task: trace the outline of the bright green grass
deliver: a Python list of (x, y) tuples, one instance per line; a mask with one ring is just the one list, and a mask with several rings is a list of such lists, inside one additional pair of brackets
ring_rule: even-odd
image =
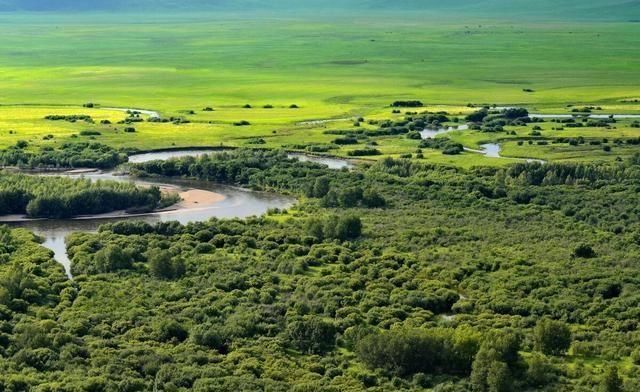
[[(219, 105), (262, 104), (287, 105), (293, 103), (312, 108), (321, 115), (364, 114), (396, 99), (417, 98), (429, 103), (464, 104), (471, 102), (520, 103), (563, 106), (567, 103), (612, 103), (638, 96), (639, 72), (640, 23), (566, 23), (502, 22), (432, 18), (422, 15), (409, 16), (395, 13), (384, 18), (355, 14), (329, 20), (289, 19), (240, 19), (220, 16), (130, 20), (121, 16), (86, 16), (75, 18), (7, 14), (0, 16), (0, 67), (0, 103), (57, 103), (80, 104), (91, 100), (107, 105), (155, 108), (165, 112)], [(533, 88), (535, 93), (523, 93), (522, 88)]]
[[(404, 117), (391, 114), (389, 104), (396, 99), (421, 99), (430, 111), (444, 111), (461, 116), (470, 112), (467, 102), (524, 105), (538, 112), (568, 112), (567, 105), (597, 105), (612, 113), (640, 113), (639, 93), (640, 73), (640, 24), (628, 23), (573, 22), (569, 23), (509, 22), (450, 18), (433, 19), (423, 14), (392, 13), (382, 17), (357, 14), (331, 18), (243, 18), (227, 15), (191, 17), (151, 17), (121, 20), (115, 15), (85, 15), (81, 18), (46, 15), (0, 14), (0, 106), (0, 125), (0, 149), (26, 139), (36, 146), (88, 139), (71, 137), (87, 128), (103, 133), (94, 140), (119, 147), (133, 147), (145, 150), (171, 147), (222, 146), (281, 148), (304, 144), (329, 144), (336, 136), (323, 134), (329, 129), (352, 129), (355, 117), (380, 120)], [(109, 126), (44, 121), (44, 114), (90, 114), (96, 119), (122, 120), (124, 113), (80, 108), (85, 101), (99, 103), (104, 107), (148, 108), (160, 111), (164, 116), (179, 115), (191, 120), (191, 124), (134, 124), (138, 132), (127, 135), (118, 124)], [(504, 156), (552, 159), (588, 159), (612, 156), (594, 148), (581, 152), (560, 146), (517, 146), (516, 142), (504, 144)], [(544, 124), (543, 137), (636, 137), (640, 132), (626, 123), (615, 130), (586, 129), (550, 131), (551, 124)], [(425, 150), (425, 160), (462, 166), (506, 164), (514, 160), (487, 158), (472, 152), (453, 157)], [(514, 137), (502, 133), (458, 132), (449, 136), (472, 149), (485, 142), (500, 142)], [(384, 157), (415, 153), (418, 142), (398, 137), (377, 140)], [(248, 120), (251, 126), (235, 127), (233, 122)], [(352, 147), (345, 147), (332, 153), (344, 156)], [(258, 137), (267, 143), (257, 146), (249, 143)], [(530, 131), (515, 128), (519, 138)], [(328, 119), (332, 122), (311, 123), (307, 121)], [(213, 107), (215, 112), (203, 112), (203, 107)], [(617, 152), (630, 155), (632, 148)], [(241, 108), (248, 102), (254, 109)], [(42, 140), (51, 133), (53, 140)]]

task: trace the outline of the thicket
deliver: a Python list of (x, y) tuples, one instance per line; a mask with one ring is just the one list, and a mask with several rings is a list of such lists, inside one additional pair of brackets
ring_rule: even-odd
[[(591, 391), (601, 387), (638, 390), (637, 348), (640, 343), (638, 300), (640, 243), (640, 197), (637, 191), (640, 157), (618, 163), (558, 165), (520, 164), (504, 168), (478, 168), (469, 170), (390, 159), (349, 171), (331, 171), (321, 166), (290, 161), (283, 152), (237, 151), (220, 158), (208, 157), (137, 165), (138, 173), (169, 173), (297, 194), (309, 193), (291, 213), (257, 218), (212, 221), (187, 224), (120, 222), (102, 226), (98, 233), (76, 233), (66, 240), (76, 279), (60, 284), (61, 268), (55, 269), (45, 251), (46, 264), (37, 268), (24, 258), (35, 254), (6, 229), (0, 230), (0, 278), (10, 294), (1, 295), (0, 384), (5, 390), (128, 390), (220, 391), (237, 390), (306, 391), (422, 390), (471, 391), (558, 390)], [(357, 187), (374, 191), (385, 200), (385, 208), (323, 206), (323, 197), (332, 190), (352, 194)], [(575, 257), (588, 248), (594, 252), (588, 257)], [(12, 271), (20, 264), (23, 275)]]
[(94, 182), (90, 180), (10, 174), (0, 172), (0, 215), (15, 214), (25, 214), (32, 218), (67, 218), (82, 215), (98, 214), (120, 210), (134, 210), (138, 212), (144, 212), (152, 210), (160, 205), (163, 197), (158, 187), (140, 188), (130, 183), (111, 181), (102, 181)]

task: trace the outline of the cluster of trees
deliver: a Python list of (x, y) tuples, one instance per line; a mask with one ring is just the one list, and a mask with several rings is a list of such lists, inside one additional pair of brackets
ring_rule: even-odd
[(97, 214), (120, 210), (134, 209), (138, 211), (155, 209), (161, 202), (163, 198), (161, 192), (157, 187), (139, 188), (132, 184), (120, 182), (99, 181), (94, 183), (90, 180), (50, 177), (41, 177), (13, 174), (0, 174), (0, 215), (15, 214), (25, 214), (32, 218), (67, 218), (82, 215)]
[(472, 129), (481, 130), (485, 132), (496, 132), (503, 131), (505, 126), (521, 126), (532, 122), (541, 121), (541, 119), (535, 118), (530, 118), (528, 110), (524, 108), (508, 108), (500, 110), (492, 110), (487, 107), (485, 107), (470, 114), (465, 118), (467, 122), (472, 123)]
[[(198, 391), (255, 390), (290, 391), (438, 390), (457, 391), (570, 390), (638, 390), (640, 328), (638, 302), (640, 249), (637, 180), (639, 158), (626, 162), (581, 167), (526, 164), (502, 168), (460, 169), (389, 158), (351, 171), (331, 171), (319, 165), (294, 163), (281, 152), (237, 151), (216, 156), (137, 165), (137, 173), (178, 175), (298, 194), (310, 193), (291, 213), (255, 218), (189, 223), (165, 222), (154, 224), (125, 221), (102, 226), (98, 233), (76, 233), (66, 239), (75, 279), (68, 283), (47, 252), (22, 237), (27, 232), (0, 229), (0, 381), (0, 390), (149, 390)], [(375, 189), (386, 201), (386, 208), (324, 207), (322, 194), (357, 189)], [(543, 181), (553, 173), (564, 181)]]
[(16, 145), (4, 150), (0, 151), (0, 166), (15, 166), (31, 168), (93, 168), (108, 169), (113, 168), (129, 160), (125, 151), (121, 151), (99, 143), (93, 142), (66, 143), (56, 149), (49, 146), (44, 146), (36, 150), (27, 149), (28, 143), (19, 141)]
[(415, 100), (411, 100), (407, 101), (396, 101), (391, 104), (392, 107), (409, 107), (407, 108), (423, 107), (424, 105), (421, 101)]
[(87, 115), (48, 115), (44, 117), (46, 120), (55, 121), (66, 121), (74, 123), (75, 122), (80, 121), (84, 121), (88, 123), (94, 123), (94, 121), (91, 116)]
[(422, 148), (429, 148), (434, 149), (441, 150), (443, 154), (448, 155), (456, 155), (460, 154), (464, 151), (464, 147), (462, 144), (451, 141), (449, 138), (444, 137), (440, 138), (433, 138), (425, 139), (421, 141), (419, 147)]

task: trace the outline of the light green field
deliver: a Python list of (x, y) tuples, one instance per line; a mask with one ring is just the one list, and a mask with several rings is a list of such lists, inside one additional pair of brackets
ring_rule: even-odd
[[(630, 49), (640, 47), (640, 24), (584, 22), (558, 23), (518, 22), (449, 18), (434, 19), (422, 14), (393, 13), (384, 17), (356, 14), (330, 18), (243, 18), (227, 15), (152, 17), (116, 21), (123, 15), (84, 15), (82, 19), (54, 15), (0, 14), (0, 148), (23, 139), (35, 144), (62, 143), (85, 129), (97, 129), (103, 134), (94, 139), (107, 144), (144, 149), (198, 146), (247, 146), (252, 138), (264, 138), (267, 148), (307, 144), (327, 144), (336, 137), (322, 132), (333, 129), (352, 129), (355, 117), (380, 120), (403, 117), (391, 114), (389, 103), (399, 99), (420, 99), (428, 105), (423, 110), (444, 111), (461, 116), (471, 111), (467, 103), (523, 105), (537, 112), (567, 112), (566, 105), (597, 105), (612, 113), (640, 113), (640, 53)], [(164, 116), (184, 116), (191, 124), (136, 124), (137, 133), (125, 134), (119, 125), (105, 126), (42, 120), (46, 114), (89, 114), (96, 120), (109, 119), (115, 122), (124, 118), (123, 112), (81, 108), (88, 101), (107, 107), (145, 108), (159, 111)], [(503, 153), (508, 156), (575, 159), (572, 153), (545, 146), (513, 146), (507, 142)], [(423, 151), (427, 160), (466, 166), (481, 164), (504, 164), (510, 161), (485, 158), (473, 153), (449, 158), (436, 151)], [(627, 121), (613, 131), (581, 129), (563, 131), (561, 136), (545, 129), (544, 137), (587, 136), (636, 137)], [(418, 143), (399, 137), (376, 140), (383, 154), (395, 156), (415, 152)], [(484, 142), (503, 140), (511, 136), (466, 132), (452, 134), (453, 139), (473, 148)], [(239, 128), (232, 123), (246, 119), (252, 125)], [(334, 154), (345, 155), (349, 148), (343, 148)], [(203, 112), (203, 107), (213, 107), (215, 112)], [(338, 120), (318, 124), (313, 120)], [(516, 130), (520, 138), (527, 131)], [(51, 133), (53, 140), (41, 140)], [(253, 109), (242, 109), (247, 102)]]

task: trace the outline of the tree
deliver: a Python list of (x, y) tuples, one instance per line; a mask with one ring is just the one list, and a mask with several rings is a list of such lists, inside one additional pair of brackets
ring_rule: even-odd
[(488, 392), (508, 392), (512, 390), (511, 386), (512, 384), (510, 372), (509, 368), (506, 363), (498, 361), (493, 361), (490, 366), (488, 370), (487, 376), (487, 380)]
[(147, 257), (148, 264), (151, 275), (159, 279), (172, 279), (174, 275), (172, 259), (170, 254), (168, 251), (156, 248), (149, 250)]
[(484, 108), (480, 110), (468, 115), (465, 119), (470, 122), (474, 122), (478, 123), (483, 121), (486, 116), (487, 118), (488, 112), (488, 111)]
[(122, 249), (121, 247), (111, 244), (95, 253), (94, 262), (98, 273), (107, 273), (119, 270), (131, 268), (132, 264), (131, 259)]
[(313, 218), (308, 219), (305, 226), (306, 227), (306, 231), (309, 236), (313, 237), (317, 240), (321, 241), (324, 237), (324, 223), (321, 219), (316, 217), (311, 217)]
[(312, 192), (312, 196), (316, 198), (321, 198), (325, 196), (329, 192), (330, 188), (330, 182), (328, 178), (326, 177), (320, 177), (316, 179), (314, 183)]
[(520, 348), (520, 337), (516, 334), (509, 332), (493, 332), (486, 337), (479, 350), (472, 365), (471, 380), (472, 390), (476, 392), (490, 392), (511, 391), (511, 369), (515, 368), (520, 359), (518, 352)]
[(540, 388), (550, 383), (555, 377), (555, 370), (553, 367), (542, 354), (534, 353), (529, 360), (526, 375), (528, 384), (533, 387)]
[(623, 381), (618, 372), (618, 368), (614, 365), (607, 368), (604, 373), (603, 378), (600, 385), (600, 392), (623, 392)]
[(568, 349), (571, 343), (571, 332), (569, 328), (565, 323), (548, 319), (540, 320), (534, 329), (534, 340), (536, 349), (548, 355), (563, 355)]
[(350, 215), (352, 216), (346, 216), (339, 218), (338, 222), (336, 226), (336, 238), (343, 240), (347, 240), (354, 239), (360, 237), (362, 230), (362, 224), (360, 218), (356, 216)]
[(346, 208), (354, 207), (358, 205), (363, 196), (363, 192), (361, 188), (356, 187), (352, 188), (348, 188), (339, 193), (338, 199), (340, 206)]
[(369, 188), (364, 191), (362, 201), (365, 206), (369, 208), (380, 208), (386, 206), (386, 200), (374, 189)]
[(590, 245), (586, 244), (581, 244), (577, 247), (576, 247), (572, 255), (572, 257), (577, 258), (593, 258), (597, 256), (596, 253)]
[(164, 320), (160, 322), (157, 328), (157, 337), (159, 341), (164, 342), (168, 342), (173, 341), (182, 342), (188, 338), (188, 332), (181, 323), (175, 320)]
[(320, 354), (330, 349), (335, 345), (336, 331), (335, 325), (316, 316), (305, 316), (304, 318), (288, 324), (286, 330), (286, 334), (293, 347), (309, 354), (313, 353)]

